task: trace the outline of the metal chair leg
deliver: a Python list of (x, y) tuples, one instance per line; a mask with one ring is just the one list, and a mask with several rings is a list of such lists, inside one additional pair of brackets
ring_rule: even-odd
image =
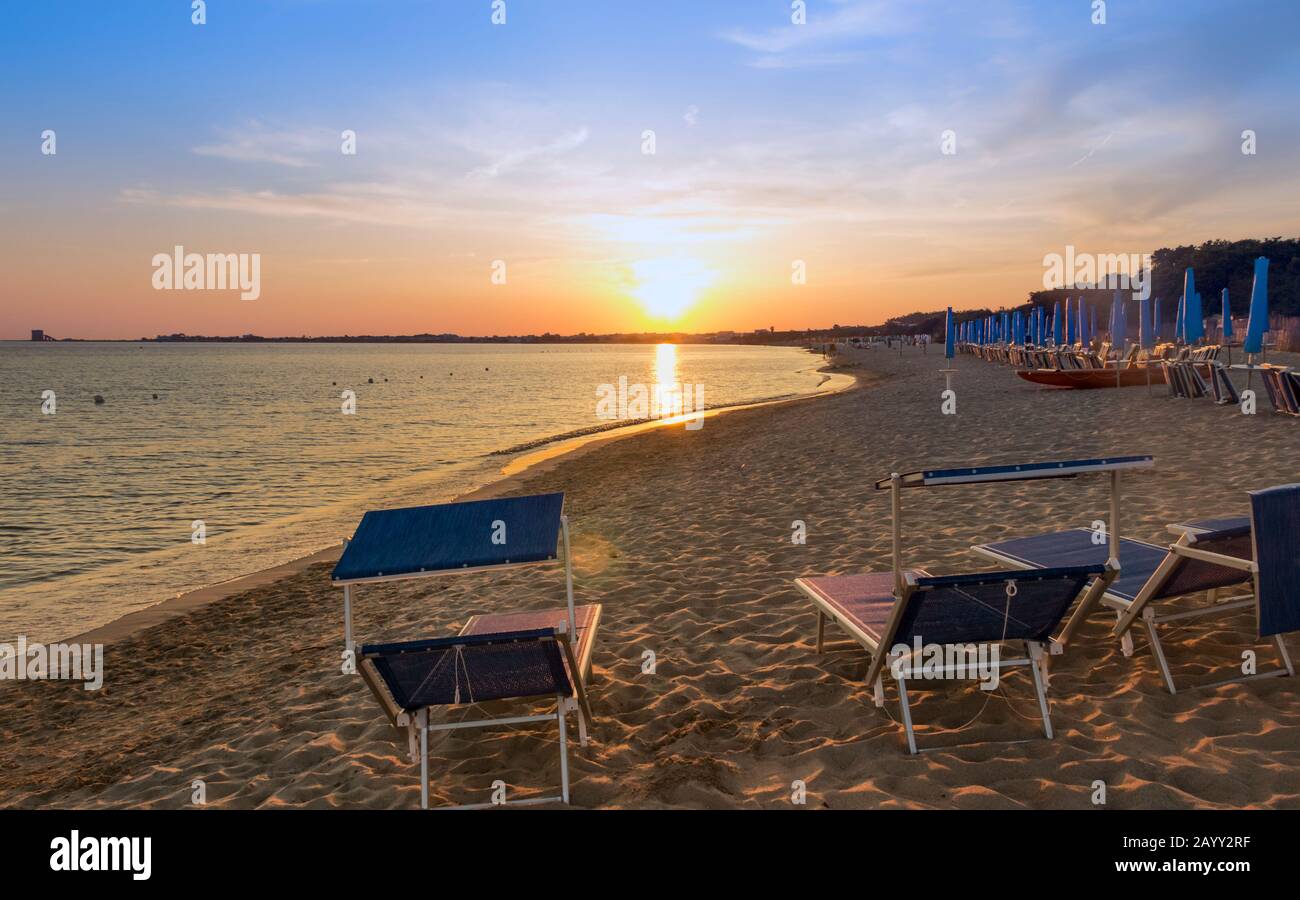
[(1283, 635), (1274, 635), (1274, 641), (1276, 645), (1280, 659), (1289, 676), (1295, 677), (1295, 669), (1283, 639)]
[(917, 754), (917, 749), (907, 693), (904, 678), (897, 679), (902, 716), (909, 750), (910, 754)]
[(1033, 642), (1027, 642), (1030, 655), (1030, 669), (1039, 703), (1045, 734), (1048, 739), (1053, 739), (1053, 733), (1045, 687), (1045, 680), (1039, 664), (1045, 657), (1040, 644)]
[(569, 801), (569, 781), (567, 757), (567, 742), (565, 716), (565, 698), (560, 696), (556, 716), (558, 722), (560, 753), (560, 760), (562, 791), (562, 802), (567, 805)]
[(420, 744), (421, 766), (421, 808), (427, 810), (429, 806), (428, 748), (428, 709), (420, 711)]
[(1153, 610), (1149, 608), (1143, 612), (1143, 617), (1156, 661), (1168, 688), (1171, 694), (1176, 694), (1176, 689), (1170, 669), (1161, 643), (1158, 634), (1158, 627)]

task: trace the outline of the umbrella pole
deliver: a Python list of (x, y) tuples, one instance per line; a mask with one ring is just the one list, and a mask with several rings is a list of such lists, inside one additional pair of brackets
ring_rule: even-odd
[(892, 561), (896, 596), (901, 598), (903, 590), (903, 579), (901, 561), (901, 479), (900, 473), (891, 473), (891, 516), (892, 538)]
[(1119, 470), (1112, 470), (1111, 475), (1110, 523), (1109, 545), (1110, 557), (1118, 569), (1119, 564), (1120, 546), (1119, 530), (1120, 526), (1120, 474)]

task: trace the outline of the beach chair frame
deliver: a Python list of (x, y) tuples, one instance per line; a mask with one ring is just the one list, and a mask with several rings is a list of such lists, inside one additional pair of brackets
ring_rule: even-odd
[[(918, 586), (916, 579), (926, 573), (902, 568), (902, 488), (989, 483), (1080, 477), (1089, 474), (1108, 474), (1111, 487), (1109, 535), (1111, 554), (1058, 635), (1045, 642), (1026, 641), (1026, 658), (999, 661), (999, 669), (1029, 664), (1043, 715), (1044, 730), (1049, 738), (1053, 737), (1046, 698), (1049, 656), (1061, 654), (1077, 630), (1104, 597), (1107, 588), (1119, 574), (1120, 480), (1122, 471), (1153, 467), (1154, 456), (1135, 456), (931, 470), (902, 474), (895, 472), (874, 484), (876, 490), (890, 490), (891, 522), (891, 561), (895, 602), (879, 642), (828, 603), (802, 578), (795, 581), (797, 587), (813, 601), (818, 614), (816, 650), (820, 653), (824, 644), (825, 620), (830, 617), (872, 656), (865, 682), (873, 686), (876, 707), (884, 706), (882, 668), (902, 617)], [(897, 679), (909, 752), (918, 753), (907, 693), (907, 680), (917, 672), (915, 668), (901, 671)]]
[[(817, 612), (816, 652), (823, 653), (826, 619), (834, 621), (857, 643), (867, 651), (870, 659), (863, 683), (872, 685), (874, 706), (882, 709), (885, 704), (883, 674), (902, 620), (921, 587), (917, 577), (927, 577), (924, 571), (905, 572), (902, 593), (895, 601), (879, 640), (841, 612), (803, 579), (796, 579), (796, 586), (813, 602)], [(998, 658), (998, 671), (1023, 666), (1029, 668), (1046, 739), (1054, 738), (1047, 695), (1048, 684), (1047, 661), (1050, 654), (1058, 652), (1056, 639), (1041, 641), (1013, 638), (1006, 641), (1024, 643), (1025, 657)], [(952, 749), (953, 745), (918, 749), (916, 732), (911, 712), (907, 681), (921, 679), (924, 670), (915, 664), (909, 653), (902, 666), (888, 669), (897, 686), (901, 716), (908, 752), (913, 755), (935, 749)], [(1085, 616), (1098, 600), (1114, 574), (1109, 568), (1093, 567), (1094, 575), (1082, 601), (1077, 606), (1073, 617)], [(967, 674), (960, 663), (933, 667), (928, 670), (947, 678)], [(971, 646), (990, 645), (1001, 641), (970, 642)], [(990, 573), (989, 581), (998, 582), (997, 573)]]
[[(1132, 656), (1134, 651), (1132, 632), (1140, 622), (1147, 634), (1158, 669), (1169, 692), (1174, 695), (1178, 692), (1160, 635), (1161, 626), (1203, 617), (1223, 615), (1247, 608), (1254, 608), (1259, 622), (1259, 568), (1254, 560), (1216, 552), (1195, 545), (1213, 530), (1193, 524), (1169, 526), (1179, 536), (1133, 600), (1107, 592), (1100, 601), (1117, 613), (1112, 634), (1120, 639), (1124, 656)], [(1157, 605), (1173, 597), (1159, 597), (1184, 560), (1198, 560), (1243, 572), (1242, 585), (1250, 585), (1247, 592), (1224, 597), (1219, 596), (1220, 588), (1207, 590), (1208, 601), (1205, 605), (1163, 614), (1157, 611)], [(1274, 634), (1271, 639), (1279, 658), (1281, 667), (1196, 686), (1206, 688), (1273, 677), (1294, 676), (1295, 669), (1282, 635)], [(1038, 567), (1021, 559), (1005, 555), (987, 545), (976, 545), (972, 550), (998, 562), (1029, 568)], [(1181, 596), (1190, 596), (1202, 591), (1192, 590)]]
[(438, 807), (445, 810), (470, 810), (512, 806), (542, 805), (559, 802), (567, 805), (570, 801), (570, 784), (568, 766), (568, 743), (566, 713), (574, 713), (577, 718), (580, 746), (586, 747), (588, 740), (587, 723), (593, 718), (568, 634), (562, 629), (556, 629), (552, 635), (539, 637), (538, 641), (554, 641), (559, 645), (569, 671), (575, 675), (570, 680), (574, 695), (556, 694), (556, 706), (553, 712), (531, 715), (490, 717), (437, 724), (431, 723), (430, 706), (409, 712), (399, 706), (370, 658), (363, 657), (358, 669), (363, 679), (381, 705), (394, 728), (406, 732), (411, 760), (420, 764), (421, 809), (429, 809), (429, 732), (434, 731), (453, 731), (469, 729), (499, 727), (554, 721), (558, 727), (561, 783), (560, 794), (495, 802), (451, 805)]
[[(344, 588), (344, 655), (354, 663), (354, 668), (379, 700), (394, 727), (407, 729), (412, 756), (421, 758), (422, 808), (427, 808), (428, 798), (427, 744), (429, 731), (499, 726), (555, 720), (560, 728), (562, 788), (560, 797), (529, 798), (512, 804), (536, 804), (560, 801), (569, 803), (569, 790), (565, 713), (576, 713), (581, 747), (587, 745), (591, 714), (585, 693), (585, 683), (590, 676), (591, 660), (602, 611), (601, 604), (585, 607), (584, 633), (580, 636), (575, 600), (569, 519), (563, 512), (563, 500), (561, 496), (558, 520), (558, 556), (553, 546), (545, 550), (545, 558), (492, 562), (481, 565), (445, 566), (402, 573), (356, 575), (350, 571), (343, 573), (354, 577), (334, 577), (333, 583)], [(552, 638), (560, 643), (574, 691), (573, 697), (558, 696), (555, 712), (537, 715), (490, 718), (472, 721), (437, 724), (431, 722), (428, 708), (410, 712), (398, 708), (372, 665), (357, 659), (352, 620), (352, 605), (355, 589), (361, 585), (548, 565), (563, 563), (566, 603), (563, 619)], [(462, 627), (461, 636), (470, 637), (478, 616), (474, 616)], [(472, 633), (475, 640), (491, 637), (491, 632)], [(544, 494), (536, 498), (499, 498), (499, 501), (544, 499)], [(454, 808), (475, 808), (499, 805), (488, 803)], [(514, 615), (493, 613), (489, 617), (509, 619)], [(349, 542), (344, 541), (345, 554)]]

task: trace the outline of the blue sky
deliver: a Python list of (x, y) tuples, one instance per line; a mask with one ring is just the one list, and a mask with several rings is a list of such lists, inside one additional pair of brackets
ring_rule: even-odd
[[(491, 25), (491, 0), (210, 0), (206, 26), (191, 25), (189, 0), (10, 3), (0, 41), (4, 112), (0, 148), (5, 263), (15, 294), (0, 312), (0, 337), (19, 337), (36, 318), (52, 332), (128, 336), (169, 330), (273, 333), (438, 330), (473, 332), (619, 330), (664, 325), (653, 297), (683, 296), (674, 324), (699, 329), (871, 322), (912, 309), (1013, 304), (1038, 285), (1041, 257), (1068, 244), (1097, 252), (1135, 252), (1212, 238), (1296, 233), (1300, 5), (1289, 2), (1107, 2), (1105, 25), (1093, 25), (1091, 1), (970, 2), (807, 0), (807, 25), (793, 26), (788, 0), (613, 2), (506, 0), (507, 25)], [(178, 302), (149, 292), (147, 259), (172, 245), (262, 252), (268, 285), (258, 305)], [(510, 262), (510, 285), (494, 292), (485, 270), (497, 258)], [(809, 283), (792, 295), (789, 274), (792, 260), (806, 262)], [(39, 133), (56, 129), (58, 156), (39, 155)], [(339, 156), (341, 130), (357, 131), (358, 155)], [(1258, 132), (1259, 153), (1240, 153), (1242, 130)], [(943, 131), (956, 131), (957, 154), (939, 153)], [(656, 132), (656, 154), (641, 153), (644, 130)]]

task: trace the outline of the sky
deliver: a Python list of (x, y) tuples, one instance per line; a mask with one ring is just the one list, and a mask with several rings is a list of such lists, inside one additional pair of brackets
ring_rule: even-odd
[[(781, 329), (876, 323), (908, 311), (1010, 306), (1041, 287), (1046, 253), (1146, 253), (1161, 246), (1300, 233), (1300, 3), (1257, 0), (1110, 0), (1100, 25), (1092, 0), (807, 0), (804, 25), (790, 0), (504, 0), (505, 24), (493, 24), (494, 0), (208, 0), (205, 25), (192, 24), (191, 0), (6, 3), (0, 49), (0, 339), (25, 339), (33, 327), (61, 337), (130, 339), (158, 334), (493, 334)], [(261, 292), (248, 300), (236, 290), (156, 290), (155, 256), (179, 246), (187, 253), (258, 254)], [(1242, 153), (1244, 130), (1255, 131), (1256, 153)], [(355, 154), (344, 153), (343, 132), (355, 133)]]

